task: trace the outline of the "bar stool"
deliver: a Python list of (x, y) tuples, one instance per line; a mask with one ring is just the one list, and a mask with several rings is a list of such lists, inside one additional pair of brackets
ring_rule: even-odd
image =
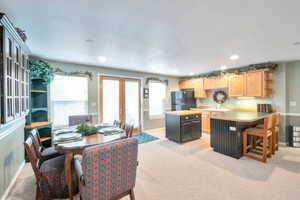
[[(271, 123), (273, 123), (273, 127), (272, 129), (273, 135), (272, 150), (272, 154), (275, 154), (275, 151), (278, 151), (279, 147), (278, 142), (280, 126), (280, 114), (278, 113), (274, 113), (272, 118), (273, 122)], [(254, 138), (255, 145), (260, 146), (261, 148), (262, 144), (262, 140), (255, 140)], [(262, 124), (259, 125), (255, 127), (258, 128), (264, 129), (264, 125)]]
[[(267, 162), (267, 157), (271, 157), (273, 144), (273, 114), (264, 119), (264, 127), (263, 129), (259, 128), (250, 128), (246, 129), (243, 133), (243, 155), (250, 158), (263, 162)], [(256, 141), (257, 137), (262, 142), (262, 146), (258, 145)]]

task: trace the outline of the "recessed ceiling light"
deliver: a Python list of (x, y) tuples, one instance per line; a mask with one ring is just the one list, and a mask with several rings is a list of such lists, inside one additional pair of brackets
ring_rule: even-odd
[(231, 58), (229, 59), (234, 60), (238, 60), (239, 59), (239, 55), (235, 54), (229, 57)]
[(300, 44), (300, 42), (294, 42), (293, 45), (296, 46)]
[(98, 60), (102, 62), (106, 62), (107, 60), (108, 59), (104, 56), (100, 56), (99, 55)]
[(196, 74), (192, 72), (188, 74), (190, 75), (191, 76), (195, 75)]
[(88, 39), (84, 41), (88, 43), (89, 43), (94, 41), (92, 39)]
[(226, 65), (222, 65), (220, 68), (222, 69), (220, 70), (226, 70), (227, 68), (227, 66)]

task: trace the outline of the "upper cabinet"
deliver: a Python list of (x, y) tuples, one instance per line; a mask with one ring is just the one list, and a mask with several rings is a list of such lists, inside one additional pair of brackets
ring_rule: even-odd
[(238, 74), (240, 75), (233, 74), (235, 75), (229, 75), (228, 80), (229, 92), (229, 96), (232, 97), (243, 97), (244, 95), (244, 74)]
[(228, 76), (226, 75), (222, 75), (224, 76), (220, 76), (216, 78), (215, 79), (215, 87), (216, 89), (221, 88), (228, 88)]
[(1, 98), (0, 99), (1, 106), (0, 107), (0, 118), (1, 123), (6, 123), (16, 119), (22, 116), (25, 116), (28, 112), (29, 98), (28, 75), (29, 77), (28, 60), (29, 49), (28, 48), (16, 31), (14, 27), (9, 20), (4, 14), (0, 13), (0, 42), (0, 62), (3, 65), (0, 65), (0, 84), (1, 88), (0, 93)]
[(180, 81), (179, 86), (179, 87), (181, 90), (184, 89), (190, 89), (194, 87), (192, 83), (192, 82), (191, 78), (190, 80), (184, 80)]
[(204, 89), (204, 82), (202, 78), (193, 78), (195, 79), (184, 80), (180, 81), (179, 86), (180, 89), (194, 89), (194, 94), (195, 98), (207, 98), (206, 93)]
[(254, 97), (262, 97), (263, 95), (263, 72), (259, 71), (257, 72), (253, 71), (255, 72), (249, 72), (245, 74), (245, 96)]
[(268, 71), (254, 71), (252, 72), (247, 72), (245, 75), (245, 96), (252, 97), (271, 97), (272, 95), (272, 72)]
[(194, 82), (192, 83), (195, 84), (194, 92), (195, 98), (205, 98), (207, 97), (206, 92), (204, 88), (204, 80), (201, 78), (196, 78), (198, 79), (193, 79)]
[(239, 74), (229, 74), (221, 76), (216, 77), (202, 78), (195, 78), (188, 80), (184, 80), (180, 82), (180, 89), (194, 89), (195, 93), (195, 98), (207, 98), (206, 90), (225, 88), (228, 88), (229, 97), (255, 97), (264, 98), (271, 97), (273, 92), (272, 85), (273, 85), (272, 76), (272, 70), (259, 70), (255, 71), (244, 72)]
[(206, 90), (215, 89), (216, 87), (216, 77), (208, 77), (210, 78), (205, 78), (204, 81), (204, 89)]

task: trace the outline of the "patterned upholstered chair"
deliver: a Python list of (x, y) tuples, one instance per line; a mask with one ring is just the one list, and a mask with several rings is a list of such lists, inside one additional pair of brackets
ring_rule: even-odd
[(30, 133), (30, 137), (32, 138), (35, 151), (36, 151), (36, 155), (38, 156), (40, 163), (38, 164), (40, 164), (45, 161), (49, 159), (57, 157), (61, 155), (61, 154), (58, 153), (58, 151), (56, 151), (54, 147), (52, 147), (44, 148), (41, 142), (39, 134), (37, 129), (33, 129)]
[[(26, 152), (28, 156), (33, 170), (36, 178), (36, 199), (40, 199), (45, 200), (67, 198), (68, 196), (68, 191), (65, 179), (64, 170), (64, 156), (60, 156), (46, 161), (42, 163), (39, 168), (39, 158), (36, 154), (34, 147), (32, 138), (28, 137), (24, 144)], [(74, 172), (73, 181), (74, 189), (73, 193), (76, 194), (78, 191), (78, 179)]]
[(134, 138), (130, 138), (128, 139), (120, 140), (105, 144), (95, 146), (85, 149), (82, 156), (75, 156), (74, 163), (75, 170), (80, 181), (79, 187), (82, 200), (112, 200), (119, 199), (129, 194), (131, 200), (135, 199), (133, 188), (134, 188), (135, 184), (137, 165), (138, 141)]
[(69, 116), (69, 126), (73, 126), (88, 122), (92, 122), (92, 115), (72, 115), (74, 116)]

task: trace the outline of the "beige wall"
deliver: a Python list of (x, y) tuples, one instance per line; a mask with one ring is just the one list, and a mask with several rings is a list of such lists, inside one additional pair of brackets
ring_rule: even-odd
[[(170, 91), (178, 90), (178, 79), (173, 77), (164, 76), (153, 74), (137, 72), (116, 69), (101, 67), (84, 65), (60, 62), (48, 60), (48, 63), (54, 68), (59, 68), (67, 72), (74, 72), (81, 71), (83, 72), (88, 71), (93, 73), (93, 79), (89, 81), (88, 90), (89, 104), (88, 106), (89, 114), (92, 114), (95, 122), (98, 118), (98, 105), (99, 107), (98, 94), (99, 88), (98, 77), (100, 75), (107, 75), (124, 77), (129, 77), (141, 79), (142, 86), (141, 89), (148, 86), (145, 85), (145, 81), (147, 77), (156, 77), (162, 79), (168, 79), (169, 83), (167, 90), (167, 97), (166, 101), (165, 110), (170, 110), (171, 108)], [(164, 119), (150, 119), (148, 110), (149, 104), (147, 99), (145, 100), (142, 98), (141, 100), (142, 126), (144, 130), (163, 127), (164, 125)], [(65, 86), (67, 90), (68, 86)]]

